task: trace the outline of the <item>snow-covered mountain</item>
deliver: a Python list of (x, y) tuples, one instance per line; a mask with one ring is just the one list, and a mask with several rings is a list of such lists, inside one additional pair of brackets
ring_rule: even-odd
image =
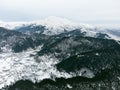
[[(81, 32), (85, 33), (85, 36), (96, 37), (97, 35), (95, 34), (100, 33), (107, 34), (109, 37), (106, 36), (106, 38), (112, 38), (110, 39), (120, 40), (120, 36), (119, 32), (120, 34), (119, 30), (120, 28), (118, 25), (117, 27), (111, 26), (109, 24), (109, 27), (103, 26), (101, 26), (97, 25), (97, 26), (85, 24), (76, 23), (68, 20), (68, 19), (57, 17), (56, 17), (53, 16), (49, 17), (45, 19), (36, 21), (24, 22), (7, 22), (9, 23), (4, 22), (0, 22), (0, 27), (2, 27), (12, 30), (16, 30), (21, 31), (21, 28), (23, 32), (23, 28), (25, 32), (26, 30), (26, 33), (29, 33), (31, 29), (34, 30), (39, 27), (41, 26), (45, 28), (44, 29), (42, 33), (48, 35), (56, 35), (67, 32), (72, 31), (77, 29), (78, 31), (78, 28)], [(36, 31), (37, 33), (42, 32), (37, 30), (38, 31)], [(116, 32), (118, 33), (115, 33)]]
[[(0, 22), (0, 89), (7, 90), (41, 90), (41, 88), (46, 90), (46, 88), (49, 90), (60, 90), (64, 88), (68, 88), (67, 90), (71, 88), (71, 90), (77, 90), (81, 89), (86, 88), (86, 90), (94, 90), (90, 87), (99, 88), (103, 87), (108, 89), (105, 90), (110, 90), (114, 87), (118, 90), (120, 89), (120, 87), (114, 85), (120, 84), (120, 69), (119, 71), (120, 65), (120, 41), (115, 41), (120, 39), (120, 33), (119, 28), (106, 27), (75, 23), (68, 20), (64, 18), (50, 17), (43, 20), (28, 22), (12, 22), (8, 23), (4, 22)], [(31, 81), (31, 84), (29, 84), (27, 80)]]

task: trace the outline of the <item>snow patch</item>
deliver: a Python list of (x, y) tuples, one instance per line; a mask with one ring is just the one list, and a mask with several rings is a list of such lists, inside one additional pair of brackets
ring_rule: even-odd
[[(59, 64), (59, 60), (51, 55), (47, 56), (48, 55), (40, 56), (36, 56), (37, 51), (38, 51), (42, 48), (38, 47), (35, 49), (29, 49), (26, 51), (19, 53), (14, 53), (9, 50), (5, 49), (7, 51), (4, 51), (4, 52), (0, 54), (0, 89), (7, 86), (14, 84), (16, 81), (21, 80), (27, 80), (27, 79), (32, 81), (33, 82), (39, 82), (44, 79), (51, 79), (55, 80), (53, 79), (63, 77), (65, 78), (69, 78), (74, 77), (79, 75), (75, 73), (72, 73), (70, 74), (63, 71), (62, 72), (58, 71), (56, 67), (55, 66), (58, 62)], [(88, 76), (85, 73), (85, 78), (86, 76), (88, 77), (89, 76), (90, 78), (94, 75), (90, 74), (89, 72), (91, 71), (87, 70), (87, 72)], [(80, 70), (83, 71), (87, 69), (85, 69)], [(93, 75), (92, 76), (91, 76), (89, 75)]]
[(69, 84), (67, 84), (67, 87), (70, 89), (73, 87)]
[(76, 72), (80, 75), (78, 76), (81, 76), (89, 78), (93, 78), (95, 75), (94, 74), (90, 69), (86, 68), (83, 68), (79, 71)]
[(100, 55), (98, 54), (100, 53), (95, 53), (96, 56)]

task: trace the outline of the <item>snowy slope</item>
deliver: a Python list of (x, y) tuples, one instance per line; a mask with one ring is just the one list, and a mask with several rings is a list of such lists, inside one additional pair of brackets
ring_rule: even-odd
[[(42, 56), (37, 56), (37, 52), (40, 51), (42, 46), (39, 46), (34, 49), (32, 49), (30, 48), (25, 51), (19, 53), (15, 53), (10, 50), (7, 48), (3, 47), (1, 48), (3, 52), (0, 53), (0, 89), (8, 85), (10, 85), (20, 80), (25, 80), (27, 79), (32, 81), (33, 82), (39, 82), (44, 79), (48, 79), (46, 78), (52, 79), (61, 77), (68, 78), (78, 76), (82, 76), (82, 74), (85, 70), (86, 72), (85, 77), (91, 78), (94, 77), (94, 72), (86, 68), (82, 68), (76, 73), (69, 73), (62, 71), (58, 71), (55, 65), (59, 63), (59, 60), (56, 58), (51, 54), (47, 56), (46, 54)], [(50, 35), (55, 35), (63, 33), (67, 31), (67, 32), (72, 31), (76, 29), (81, 30), (81, 32), (85, 32), (87, 34), (85, 34), (86, 36), (95, 37), (97, 33), (107, 33), (111, 38), (116, 40), (120, 40), (120, 34), (119, 28), (115, 29), (110, 27), (107, 28), (103, 27), (93, 26), (85, 24), (80, 24), (72, 22), (64, 18), (55, 17), (51, 16), (53, 17), (49, 17), (43, 20), (28, 22), (10, 22), (8, 23), (4, 22), (0, 22), (0, 27), (3, 27), (11, 30), (15, 30), (19, 28), (31, 25), (36, 26), (45, 26), (45, 30), (44, 30), (43, 34)], [(9, 36), (9, 40), (12, 44), (11, 40), (14, 41), (15, 41), (16, 38), (15, 37), (11, 38)], [(20, 37), (24, 38), (23, 36)], [(65, 46), (64, 44), (63, 47)], [(69, 85), (68, 87), (70, 87)], [(115, 30), (117, 31), (114, 31)]]
[[(36, 56), (29, 56), (31, 55), (35, 55), (37, 51), (39, 51), (40, 50), (42, 46), (40, 46), (35, 49), (29, 49), (26, 51), (19, 53), (14, 53), (9, 50), (5, 48), (2, 48), (4, 52), (2, 53), (0, 53), (0, 89), (7, 86), (7, 85), (11, 85), (15, 83), (16, 81), (23, 80), (31, 80), (33, 82), (39, 82), (44, 79), (53, 79), (54, 81), (54, 78), (58, 77), (71, 78), (69, 77), (81, 76), (81, 74), (84, 70), (84, 68), (80, 70), (77, 74), (73, 73), (69, 74), (65, 72), (61, 72), (56, 69), (55, 65), (60, 62), (59, 61), (59, 60), (50, 55), (50, 56), (45, 55), (43, 56), (38, 57)], [(87, 74), (83, 77), (87, 77), (90, 78), (94, 77), (94, 73), (88, 69), (85, 68), (86, 72), (88, 70)]]

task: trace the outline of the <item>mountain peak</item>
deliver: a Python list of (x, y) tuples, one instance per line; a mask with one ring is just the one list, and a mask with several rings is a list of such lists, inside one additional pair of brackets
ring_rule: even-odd
[(65, 18), (57, 17), (55, 16), (51, 16), (42, 20), (32, 22), (38, 25), (44, 25), (45, 26), (54, 28), (59, 27), (67, 26), (70, 25), (68, 26), (72, 25), (72, 26), (76, 24), (77, 23), (74, 23), (71, 21)]

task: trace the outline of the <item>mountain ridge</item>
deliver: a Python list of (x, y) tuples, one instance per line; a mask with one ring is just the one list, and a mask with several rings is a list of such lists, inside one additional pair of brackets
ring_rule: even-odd
[[(29, 23), (23, 24), (23, 23), (19, 26), (13, 29), (7, 29), (3, 27), (0, 27), (0, 78), (0, 89), (8, 88), (7, 90), (17, 90), (15, 89), (22, 90), (38, 90), (42, 88), (46, 90), (47, 89), (57, 90), (65, 88), (67, 89), (78, 90), (78, 88), (87, 90), (91, 90), (99, 88), (108, 88), (104, 90), (109, 90), (113, 87), (118, 89), (120, 70), (119, 71), (120, 63), (120, 42), (113, 38), (109, 36), (114, 35), (119, 37), (119, 28), (116, 32), (112, 28), (108, 30), (108, 29), (98, 28), (81, 25), (77, 27), (77, 25), (70, 22), (65, 19), (57, 18), (52, 17), (45, 20), (44, 19), (41, 25), (40, 21), (28, 24)], [(31, 84), (31, 88), (28, 88), (27, 84)], [(19, 25), (16, 23), (11, 23), (14, 25)], [(26, 83), (25, 87), (22, 83)], [(20, 88), (19, 85), (23, 85)], [(110, 80), (111, 76), (113, 78)], [(53, 85), (56, 83), (56, 86)], [(77, 84), (77, 89), (76, 87)]]
[(12, 30), (18, 30), (18, 31), (23, 28), (25, 27), (27, 28), (28, 26), (29, 30), (31, 28), (35, 29), (34, 28), (41, 26), (45, 27), (44, 28), (43, 34), (50, 35), (55, 35), (63, 33), (67, 31), (68, 32), (72, 31), (76, 29), (80, 29), (81, 32), (86, 32), (86, 36), (94, 37), (96, 34), (97, 33), (101, 33), (106, 34), (111, 37), (109, 38), (111, 39), (120, 40), (120, 34), (117, 33), (120, 33), (119, 30), (120, 28), (118, 27), (111, 27), (113, 26), (108, 27), (96, 25), (82, 24), (73, 22), (67, 19), (53, 16), (47, 18), (46, 19), (33, 21), (25, 22), (0, 22), (0, 27), (2, 27)]

